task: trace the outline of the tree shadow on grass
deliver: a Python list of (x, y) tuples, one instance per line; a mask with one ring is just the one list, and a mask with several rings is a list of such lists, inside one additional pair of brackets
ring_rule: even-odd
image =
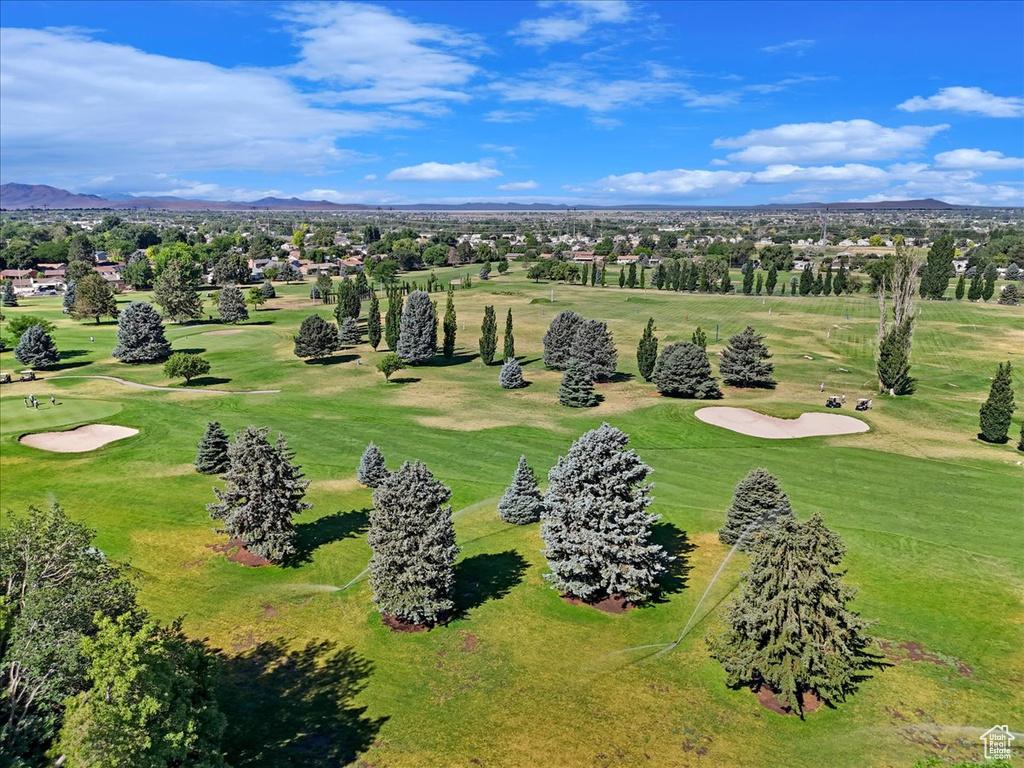
[(237, 327), (242, 328), (252, 326), (264, 326), (273, 325), (275, 321), (269, 320), (259, 321), (249, 320), (238, 324)]
[(62, 350), (59, 354), (61, 360), (68, 358), (72, 358), (85, 356), (90, 354), (89, 350), (76, 349), (74, 350)]
[(534, 363), (542, 361), (542, 357), (535, 357), (528, 359), (523, 359), (519, 360), (521, 367), (525, 367)]
[[(46, 370), (53, 372), (69, 370), (89, 365), (91, 361), (85, 360), (87, 361), (82, 361), (62, 362), (50, 365), (46, 367)], [(63, 353), (61, 357), (63, 358)]]
[(453, 619), (465, 618), (470, 611), (493, 599), (499, 599), (507, 595), (510, 590), (521, 582), (528, 566), (527, 561), (517, 552), (510, 550), (499, 553), (481, 554), (466, 558), (455, 565), (455, 586)]
[(616, 372), (604, 382), (597, 382), (598, 384), (607, 383), (622, 383), (631, 381), (635, 378), (632, 373)]
[(222, 668), (220, 700), (228, 725), (223, 742), (224, 750), (234, 766), (337, 766), (350, 764), (371, 745), (387, 717), (369, 718), (365, 716), (366, 706), (353, 706), (352, 701), (366, 686), (373, 669), (372, 662), (360, 656), (350, 647), (339, 647), (335, 641), (310, 641), (304, 648), (291, 650), (283, 638), (265, 641), (234, 657), (221, 653)]
[(675, 559), (667, 564), (666, 570), (658, 576), (658, 594), (653, 602), (658, 603), (667, 602), (667, 596), (681, 591), (686, 588), (692, 567), (689, 555), (697, 546), (689, 541), (687, 533), (670, 523), (658, 522), (652, 526), (651, 541), (663, 547), (667, 554)]
[(225, 384), (230, 383), (233, 379), (208, 376), (203, 376), (201, 377), (193, 378), (184, 388), (190, 388)]
[(402, 377), (398, 378), (392, 377), (388, 383), (393, 384), (410, 384), (419, 382), (421, 379), (417, 377)]
[(360, 356), (356, 354), (343, 354), (341, 355), (333, 355), (329, 357), (322, 358), (308, 359), (304, 362), (308, 365), (314, 365), (327, 366), (341, 364), (355, 361)]
[(207, 351), (205, 348), (195, 347), (193, 348), (187, 348), (173, 349), (172, 352), (176, 353), (197, 354), (201, 354)]
[(449, 358), (442, 355), (438, 355), (425, 362), (418, 364), (423, 367), (448, 367), (470, 362), (478, 358), (480, 354), (474, 353), (456, 354)]
[(358, 510), (340, 511), (322, 517), (309, 523), (300, 524), (296, 528), (296, 552), (286, 565), (294, 567), (312, 562), (312, 555), (321, 546), (344, 539), (359, 536), (368, 529), (369, 509), (363, 508)]

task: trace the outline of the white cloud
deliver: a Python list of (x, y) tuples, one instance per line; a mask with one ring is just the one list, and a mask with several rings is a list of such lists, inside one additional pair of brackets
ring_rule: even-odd
[(840, 182), (850, 185), (860, 185), (884, 183), (889, 179), (886, 171), (878, 167), (861, 164), (848, 164), (841, 166), (818, 166), (804, 167), (790, 164), (770, 165), (763, 170), (753, 174), (752, 181), (759, 183), (800, 183), (823, 182)]
[(943, 170), (930, 167), (922, 163), (908, 163), (890, 166), (888, 171), (894, 184), (865, 199), (871, 200), (936, 198), (953, 204), (970, 205), (1008, 205), (1019, 206), (1024, 205), (1024, 185), (1000, 183), (988, 184), (978, 182), (979, 172), (970, 170)]
[(377, 179), (377, 174), (370, 173), (372, 174), (368, 174), (364, 175), (363, 179), (367, 181), (373, 181)]
[(399, 168), (390, 172), (385, 178), (390, 181), (441, 182), (474, 182), (496, 177), (502, 175), (500, 171), (482, 162), (463, 162), (451, 164), (446, 164), (434, 162), (427, 162), (418, 165)]
[(967, 169), (979, 171), (988, 170), (1024, 170), (1024, 158), (1008, 157), (997, 151), (985, 151), (976, 148), (972, 149), (959, 149), (940, 153), (934, 156), (936, 167), (951, 169)]
[(527, 111), (494, 110), (485, 114), (483, 118), (484, 122), (509, 123), (532, 122), (536, 117), (535, 113)]
[(584, 42), (588, 39), (588, 34), (596, 25), (606, 23), (621, 23), (633, 18), (635, 8), (626, 0), (550, 0), (537, 4), (542, 8), (554, 9), (556, 14), (523, 21), (510, 32), (522, 44), (543, 48), (559, 43)]
[(770, 53), (791, 52), (801, 55), (808, 49), (814, 46), (817, 41), (813, 39), (796, 39), (782, 43), (763, 47), (761, 51)]
[(828, 123), (807, 123), (782, 125), (769, 129), (751, 131), (741, 137), (717, 139), (713, 143), (714, 148), (741, 149), (727, 156), (731, 160), (756, 164), (809, 163), (849, 160), (856, 161), (884, 160), (920, 150), (934, 134), (947, 128), (947, 125), (929, 126), (906, 126), (898, 128), (887, 128), (868, 120), (861, 119)]
[(693, 90), (676, 81), (662, 67), (648, 67), (642, 76), (627, 78), (614, 78), (573, 65), (555, 65), (493, 84), (492, 88), (508, 101), (537, 101), (561, 106), (587, 109), (593, 112), (605, 112), (675, 97), (689, 98), (696, 95)]
[(930, 110), (948, 110), (991, 117), (1001, 118), (1024, 117), (1024, 98), (1015, 96), (1007, 97), (997, 96), (978, 87), (948, 87), (927, 98), (916, 96), (898, 105), (898, 109), (910, 112), (916, 112)]
[(753, 175), (748, 172), (717, 171), (676, 169), (645, 173), (637, 172), (620, 175), (610, 175), (599, 180), (592, 185), (606, 193), (623, 194), (649, 197), (653, 196), (702, 198), (719, 196), (735, 190), (750, 181)]
[(366, 159), (357, 153), (337, 146), (338, 137), (411, 122), (403, 117), (317, 108), (288, 82), (266, 71), (223, 68), (207, 63), (149, 54), (127, 46), (105, 43), (68, 31), (5, 29), (0, 32), (0, 80), (3, 84), (0, 118), (5, 178), (67, 180), (100, 174), (155, 173), (172, 169), (178, 173), (217, 169), (315, 172)]
[(413, 102), (465, 101), (470, 98), (463, 88), (480, 70), (466, 58), (479, 55), (484, 50), (479, 38), (443, 25), (418, 23), (378, 6), (360, 3), (340, 2), (336, 3), (298, 3), (285, 6), (282, 17), (290, 22), (300, 48), (300, 61), (288, 69), (291, 73), (311, 80), (328, 82), (344, 89), (333, 95), (340, 100), (358, 104), (407, 104)]
[(491, 143), (486, 143), (479, 145), (480, 148), (486, 151), (497, 152), (514, 157), (517, 149), (515, 146), (502, 145), (498, 145)]
[(538, 182), (531, 180), (526, 180), (528, 181), (506, 183), (498, 186), (498, 189), (509, 191), (515, 191), (530, 190), (538, 188)]

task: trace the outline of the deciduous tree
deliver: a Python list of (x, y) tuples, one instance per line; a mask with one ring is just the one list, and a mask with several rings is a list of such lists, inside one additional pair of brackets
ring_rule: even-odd
[(185, 352), (175, 352), (165, 362), (163, 367), (164, 373), (168, 378), (184, 378), (186, 386), (195, 377), (207, 374), (211, 369), (210, 363), (199, 355)]

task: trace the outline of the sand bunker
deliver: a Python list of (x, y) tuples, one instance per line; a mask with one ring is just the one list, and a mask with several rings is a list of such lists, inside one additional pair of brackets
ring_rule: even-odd
[(102, 424), (93, 424), (66, 431), (35, 433), (22, 436), (20, 442), (31, 447), (52, 452), (67, 453), (75, 453), (91, 451), (111, 442), (138, 434), (138, 430), (126, 427)]
[(221, 330), (205, 332), (199, 335), (206, 336), (222, 336), (239, 334), (243, 332), (243, 329), (229, 329), (227, 330)]
[(782, 419), (758, 413), (744, 408), (726, 407), (707, 407), (696, 411), (695, 416), (703, 422), (728, 429), (746, 435), (770, 439), (786, 439), (816, 436), (849, 434), (869, 431), (869, 425), (856, 418), (837, 414), (812, 412), (805, 413), (796, 419)]

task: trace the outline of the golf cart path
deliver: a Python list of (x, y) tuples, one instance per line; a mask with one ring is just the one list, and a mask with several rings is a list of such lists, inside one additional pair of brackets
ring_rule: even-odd
[(100, 379), (113, 381), (126, 386), (153, 391), (186, 392), (222, 394), (273, 394), (280, 393), (280, 389), (266, 390), (245, 390), (235, 391), (216, 389), (189, 389), (177, 387), (167, 387), (151, 385), (135, 382), (112, 376), (100, 375), (62, 375), (62, 376), (47, 377), (52, 380), (61, 379)]

